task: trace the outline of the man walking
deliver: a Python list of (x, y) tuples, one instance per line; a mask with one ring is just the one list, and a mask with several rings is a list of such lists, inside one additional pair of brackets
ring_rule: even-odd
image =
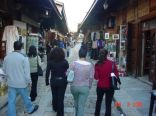
[(8, 116), (16, 116), (16, 105), (15, 107), (16, 97), (16, 96), (18, 92), (21, 96), (24, 102), (26, 108), (28, 112), (28, 114), (32, 114), (33, 112), (37, 111), (37, 110), (39, 106), (37, 105), (33, 106), (33, 105), (28, 96), (28, 92), (27, 87), (30, 86), (31, 86), (30, 69), (29, 62), (27, 57), (21, 53), (22, 45), (23, 44), (19, 41), (15, 41), (14, 44), (14, 50), (13, 52), (9, 54), (4, 58), (3, 69), (7, 76), (8, 90)]

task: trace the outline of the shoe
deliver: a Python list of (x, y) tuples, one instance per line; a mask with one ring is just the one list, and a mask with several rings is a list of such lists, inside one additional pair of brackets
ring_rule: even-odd
[(34, 100), (35, 102), (35, 98), (31, 98), (32, 103)]
[(39, 105), (35, 105), (33, 110), (29, 113), (27, 114), (31, 114), (38, 110)]
[(53, 107), (52, 110), (55, 112), (57, 112), (57, 109)]

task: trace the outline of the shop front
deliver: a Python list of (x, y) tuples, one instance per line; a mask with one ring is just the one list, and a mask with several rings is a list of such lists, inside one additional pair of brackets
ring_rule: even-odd
[(5, 50), (6, 46), (6, 43), (3, 41), (2, 40), (3, 33), (5, 26), (10, 25), (12, 24), (12, 20), (9, 15), (5, 12), (0, 12), (0, 59), (3, 59), (5, 55), (6, 49)]
[(147, 21), (143, 21), (141, 24), (141, 33), (142, 37), (141, 35), (142, 43), (141, 42), (142, 46), (142, 51), (141, 68), (141, 74), (142, 76), (147, 75), (148, 75), (150, 81), (153, 81), (151, 80), (155, 79), (156, 73), (155, 71), (156, 67), (156, 18), (152, 18), (154, 19), (151, 19)]

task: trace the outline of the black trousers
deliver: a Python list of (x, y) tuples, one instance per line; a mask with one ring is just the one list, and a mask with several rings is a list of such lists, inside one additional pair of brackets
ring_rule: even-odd
[[(57, 111), (57, 116), (64, 116), (64, 100), (65, 92), (67, 85), (67, 83), (62, 82), (58, 83), (60, 82), (55, 82), (55, 85), (53, 81), (52, 83), (53, 80), (51, 80), (51, 84), (52, 96), (52, 103), (53, 109), (56, 113)], [(59, 81), (58, 79), (57, 81)]]
[(156, 99), (156, 95), (155, 97), (152, 93), (151, 95), (150, 104), (149, 112), (149, 116), (152, 116), (153, 112), (154, 102)]
[(38, 73), (37, 72), (35, 73), (31, 73), (31, 77), (32, 83), (30, 95), (31, 99), (31, 101), (34, 101), (37, 96), (37, 87), (38, 77)]
[(69, 57), (69, 51), (67, 51), (67, 57)]
[(100, 113), (102, 101), (104, 95), (105, 93), (105, 103), (106, 107), (105, 116), (111, 116), (111, 106), (114, 93), (114, 90), (110, 89), (106, 89), (98, 88), (98, 86), (96, 91), (97, 93), (97, 98), (95, 112), (95, 116), (100, 116)]

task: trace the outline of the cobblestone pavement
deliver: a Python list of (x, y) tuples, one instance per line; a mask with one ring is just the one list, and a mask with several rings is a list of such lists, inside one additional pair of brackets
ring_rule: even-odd
[[(50, 87), (45, 86), (45, 78), (43, 77), (39, 77), (38, 86), (38, 96), (34, 104), (39, 104), (39, 108), (37, 112), (33, 113), (32, 116), (55, 116), (55, 114), (52, 109), (51, 102), (52, 98), (51, 91)], [(85, 113), (84, 116), (93, 116), (94, 114), (96, 98), (96, 90), (95, 92), (96, 86), (96, 82), (94, 81), (92, 88), (90, 91), (90, 94), (87, 101), (85, 109)], [(74, 116), (74, 111), (73, 98), (71, 93), (70, 92), (70, 84), (68, 84), (67, 90), (66, 90), (64, 103), (65, 109), (65, 116)], [(29, 116), (26, 112), (24, 106), (23, 107), (23, 102), (20, 97), (18, 98), (17, 99), (17, 103), (16, 107), (17, 111), (17, 116)], [(70, 58), (68, 58), (69, 63), (70, 62), (73, 61), (73, 60), (78, 58), (78, 53), (77, 55), (80, 45), (80, 43), (79, 42), (71, 51)], [(113, 102), (112, 107), (112, 116), (120, 116), (120, 112), (116, 109)], [(101, 116), (103, 116), (105, 111), (105, 107), (104, 103), (102, 103), (101, 112)], [(0, 111), (1, 116), (6, 116), (6, 113), (7, 107)]]

